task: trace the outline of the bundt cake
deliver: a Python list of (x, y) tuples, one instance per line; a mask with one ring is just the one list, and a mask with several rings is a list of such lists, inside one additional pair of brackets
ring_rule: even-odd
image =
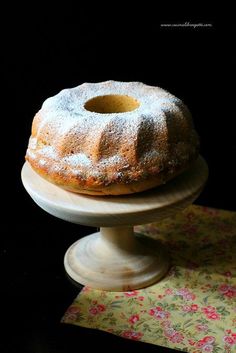
[(74, 88), (64, 90), (44, 102), (40, 111), (35, 115), (32, 126), (32, 134), (29, 141), (26, 158), (34, 170), (49, 181), (70, 191), (94, 195), (113, 195), (128, 194), (143, 191), (165, 183), (185, 170), (197, 158), (199, 149), (199, 140), (193, 125), (191, 114), (182, 101), (159, 87), (149, 86), (139, 82), (126, 82), (109, 81), (98, 83), (85, 83)]

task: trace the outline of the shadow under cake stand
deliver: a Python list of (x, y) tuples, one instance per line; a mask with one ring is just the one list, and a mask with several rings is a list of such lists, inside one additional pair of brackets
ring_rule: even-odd
[(189, 170), (162, 186), (140, 193), (121, 196), (96, 197), (68, 192), (48, 182), (35, 173), (27, 162), (22, 167), (22, 181), (25, 188), (37, 205), (52, 215), (67, 221), (84, 225), (100, 227), (100, 231), (82, 238), (72, 245), (65, 254), (64, 263), (66, 271), (72, 279), (81, 284), (104, 290), (125, 291), (145, 287), (161, 279), (166, 273), (169, 267), (168, 250), (159, 242), (155, 240), (155, 246), (149, 246), (140, 238), (133, 233), (133, 226), (157, 221), (170, 216), (185, 208), (195, 200), (201, 192), (208, 177), (208, 167), (203, 158), (199, 157)]

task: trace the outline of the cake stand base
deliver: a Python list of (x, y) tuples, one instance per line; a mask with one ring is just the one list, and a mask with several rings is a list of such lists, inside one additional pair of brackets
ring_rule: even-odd
[(162, 244), (155, 241), (155, 247), (151, 249), (140, 236), (140, 240), (134, 233), (132, 227), (102, 227), (99, 232), (92, 234), (81, 239), (75, 243), (67, 250), (64, 261), (65, 268), (70, 277), (77, 282), (85, 284), (94, 288), (101, 288), (104, 290), (125, 291), (145, 287), (157, 281), (164, 276), (168, 269), (169, 263), (166, 249)]

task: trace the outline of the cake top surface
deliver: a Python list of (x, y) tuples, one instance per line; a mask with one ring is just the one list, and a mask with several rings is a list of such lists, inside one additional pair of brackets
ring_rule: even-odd
[[(85, 107), (87, 102), (95, 97), (102, 96), (121, 95), (128, 96), (138, 101), (139, 103), (137, 109), (121, 112), (110, 112), (106, 115), (110, 115), (114, 118), (115, 115), (121, 116), (122, 115), (131, 117), (137, 115), (137, 111), (140, 114), (147, 115), (151, 113), (161, 114), (161, 111), (169, 110), (175, 110), (176, 105), (182, 104), (182, 101), (173, 95), (161, 88), (156, 86), (151, 86), (138, 82), (104, 81), (106, 82), (92, 83), (84, 83), (76, 87), (62, 90), (56, 95), (45, 100), (42, 106), (42, 111), (47, 111), (47, 118), (49, 119), (53, 116), (63, 113), (68, 118), (82, 116), (84, 117), (88, 116), (101, 117), (101, 113), (94, 111), (87, 110)], [(105, 114), (103, 114), (103, 118), (105, 118)]]

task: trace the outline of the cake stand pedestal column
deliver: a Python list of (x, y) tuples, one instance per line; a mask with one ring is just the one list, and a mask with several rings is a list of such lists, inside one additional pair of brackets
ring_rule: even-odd
[(124, 291), (138, 289), (149, 285), (161, 279), (166, 273), (169, 267), (168, 252), (164, 245), (157, 241), (146, 239), (133, 233), (133, 226), (157, 221), (170, 216), (183, 209), (193, 202), (199, 195), (208, 177), (208, 169), (205, 161), (200, 156), (197, 161), (185, 172), (165, 185), (140, 193), (115, 197), (96, 197), (72, 193), (64, 190), (46, 181), (33, 171), (28, 163), (22, 167), (22, 181), (27, 191), (36, 203), (47, 212), (62, 219), (75, 223), (98, 227), (101, 226), (100, 231), (82, 238), (72, 245), (65, 254), (64, 262), (66, 271), (72, 279), (81, 284), (104, 290)]

